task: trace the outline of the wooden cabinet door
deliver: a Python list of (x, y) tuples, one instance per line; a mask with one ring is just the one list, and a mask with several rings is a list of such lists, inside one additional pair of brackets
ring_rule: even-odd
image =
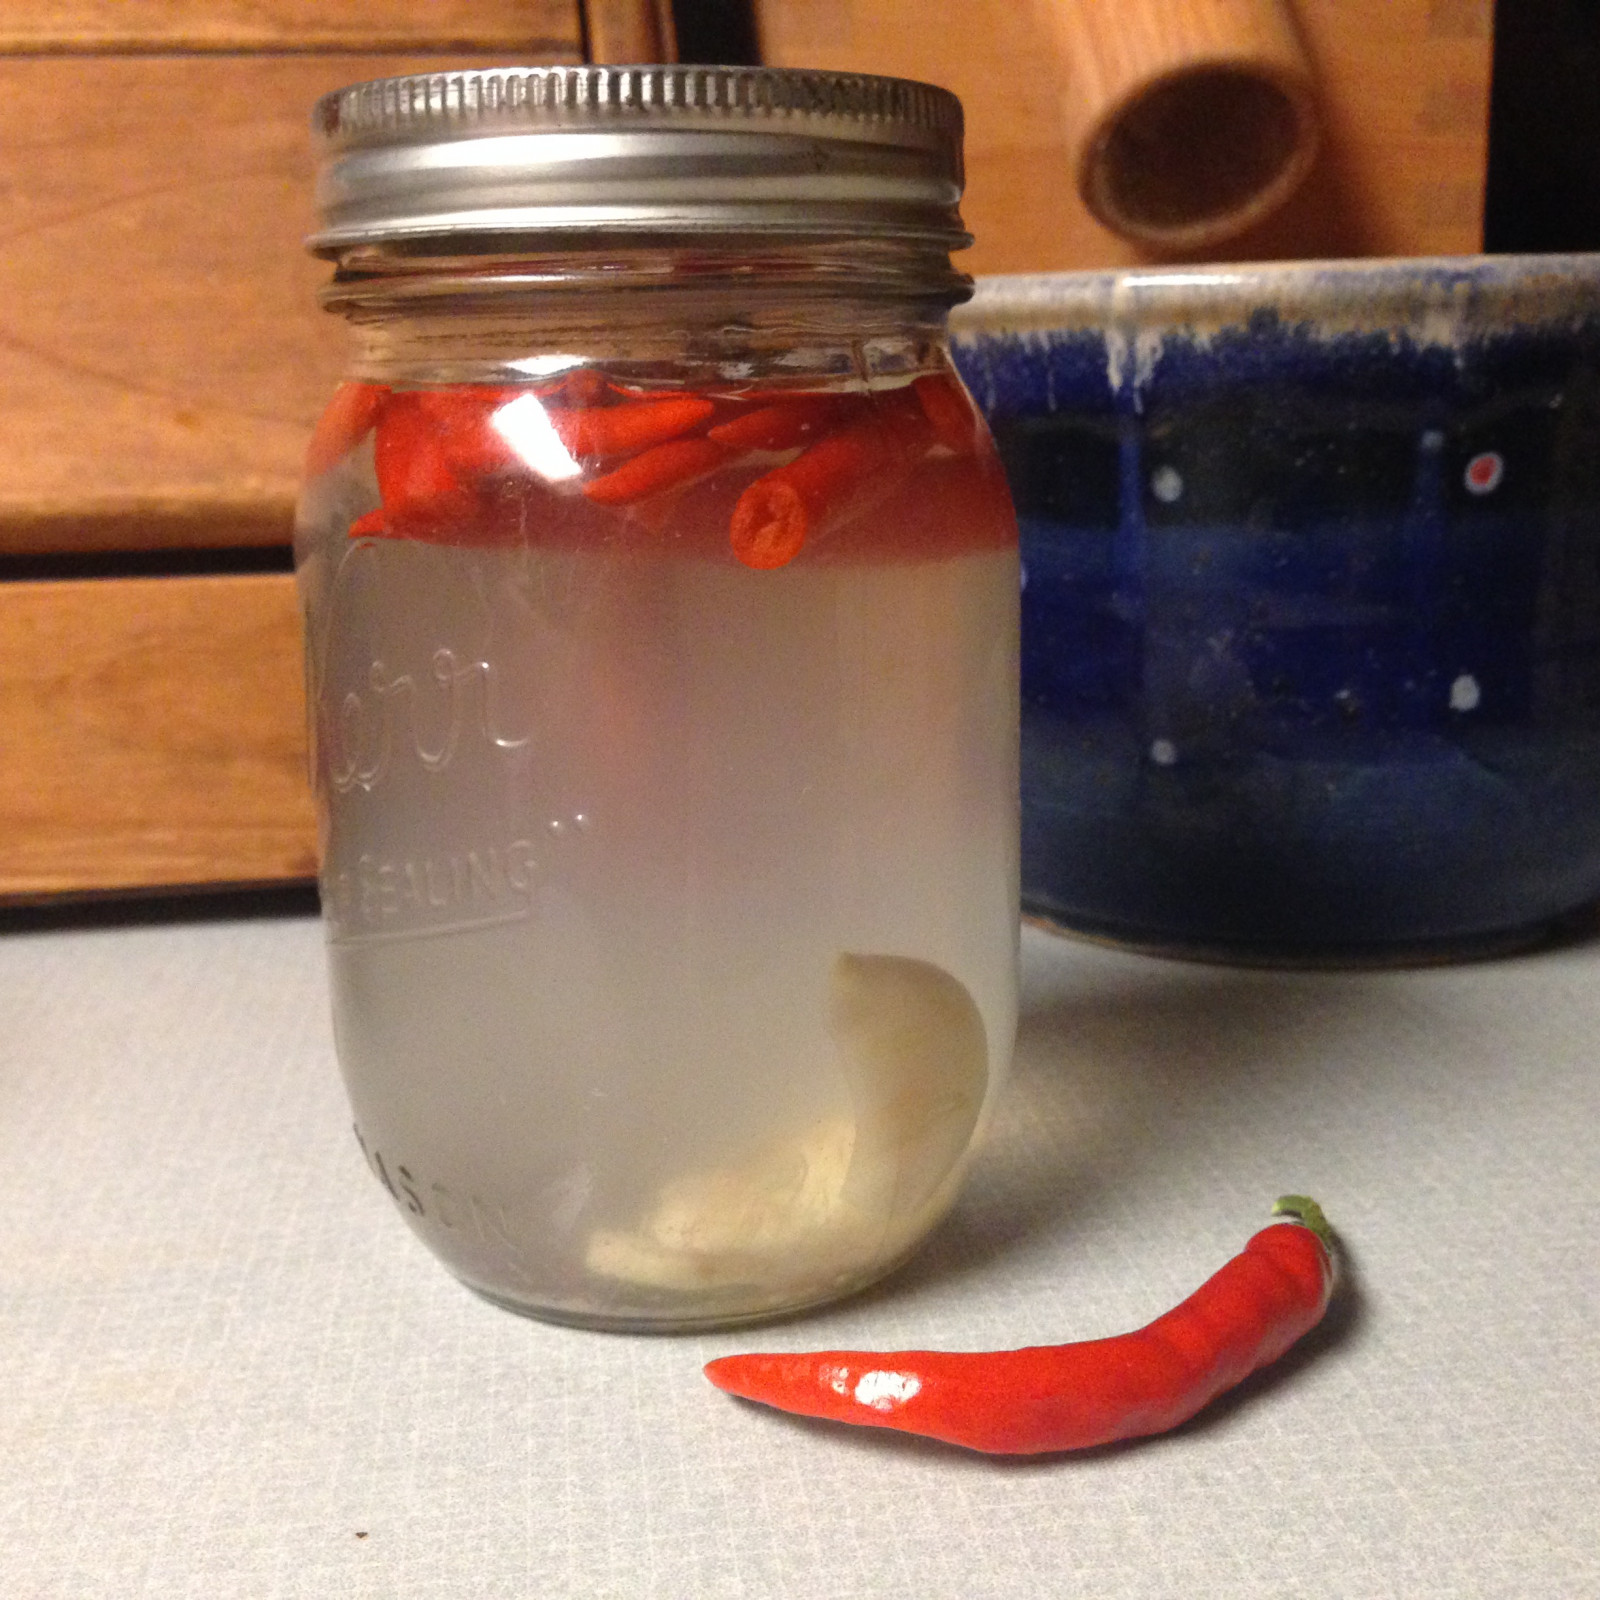
[[(306, 785), (298, 630), (286, 549), (304, 440), (342, 365), (344, 328), (316, 307), (316, 290), (329, 271), (300, 248), (312, 226), (309, 110), (319, 95), (360, 78), (492, 62), (582, 60), (579, 0), (367, 0), (358, 6), (291, 0), (0, 0), (0, 844), (0, 899), (75, 892), (307, 879), (314, 870), (316, 837)], [(229, 547), (256, 547), (262, 571), (222, 577), (193, 571)], [(128, 552), (187, 573), (128, 578)]]

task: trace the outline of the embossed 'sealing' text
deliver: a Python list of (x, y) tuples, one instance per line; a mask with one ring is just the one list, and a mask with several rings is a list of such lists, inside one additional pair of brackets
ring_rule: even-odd
[(518, 839), (506, 845), (389, 860), (363, 853), (353, 869), (325, 872), (322, 889), (334, 939), (342, 940), (374, 936), (435, 933), (521, 918), (529, 913), (529, 897), (536, 883), (537, 863), (532, 841)]
[(406, 769), (431, 784), (455, 769), (462, 782), (474, 781), (473, 752), (509, 759), (524, 751), (531, 739), (504, 732), (496, 667), (485, 659), (464, 659), (443, 646), (433, 652), (428, 675), (391, 671), (381, 659), (370, 662), (362, 688), (340, 694), (328, 683), (319, 697), (319, 740), (328, 782), (332, 831), (321, 883), (332, 941), (342, 943), (425, 937), (520, 920), (529, 914), (539, 866), (533, 842), (528, 837), (494, 841), (424, 841), (351, 857), (341, 846), (341, 810)]

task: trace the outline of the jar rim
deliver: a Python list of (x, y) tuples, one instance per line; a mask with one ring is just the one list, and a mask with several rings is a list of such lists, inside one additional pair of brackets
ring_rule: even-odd
[(387, 78), (349, 86), (321, 99), (312, 117), (318, 155), (317, 201), (321, 226), (306, 242), (313, 253), (334, 258), (354, 246), (402, 241), (456, 241), (470, 234), (569, 236), (589, 230), (615, 235), (913, 239), (952, 251), (970, 243), (958, 210), (963, 186), (961, 105), (950, 91), (905, 79), (777, 68), (642, 65), (638, 66), (504, 66)]

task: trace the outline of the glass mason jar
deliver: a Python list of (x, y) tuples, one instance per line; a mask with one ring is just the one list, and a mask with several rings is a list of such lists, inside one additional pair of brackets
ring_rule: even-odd
[(1018, 564), (1014, 521), (998, 460), (945, 352), (945, 312), (969, 287), (948, 263), (960, 232), (960, 106), (927, 86), (812, 73), (667, 67), (500, 69), (358, 85), (319, 106), (323, 228), (311, 245), (338, 265), (325, 299), (353, 328), (354, 364), (314, 434), (296, 528), (337, 1050), (367, 1160), (415, 1231), (466, 1284), (534, 1315), (607, 1327), (691, 1327), (783, 1312), (861, 1287), (903, 1259), (947, 1209), (1011, 1057), (1016, 1006)]

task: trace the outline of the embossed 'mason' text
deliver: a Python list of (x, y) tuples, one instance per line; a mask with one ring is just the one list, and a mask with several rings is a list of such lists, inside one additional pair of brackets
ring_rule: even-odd
[[(391, 673), (382, 661), (372, 661), (363, 690), (348, 690), (334, 706), (330, 692), (320, 698), (318, 739), (326, 755), (328, 781), (336, 794), (377, 788), (399, 755), (409, 754), (427, 773), (441, 773), (451, 765), (467, 728), (474, 725), (486, 745), (509, 753), (528, 745), (529, 737), (508, 735), (503, 729), (498, 673), (492, 662), (480, 659), (462, 662), (452, 650), (440, 647), (431, 658), (431, 684), (421, 685), (411, 673)], [(424, 727), (435, 730), (431, 741)]]

